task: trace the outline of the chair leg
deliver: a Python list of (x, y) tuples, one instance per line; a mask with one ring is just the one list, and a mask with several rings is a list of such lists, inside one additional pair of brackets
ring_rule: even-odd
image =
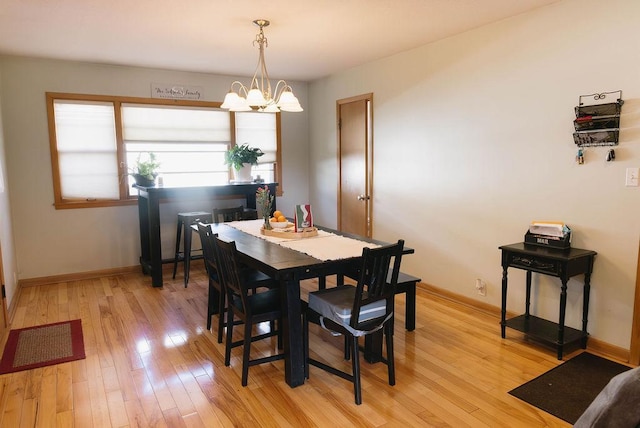
[(180, 218), (178, 220), (176, 236), (176, 243), (174, 256), (174, 260), (173, 273), (172, 277), (174, 280), (177, 272), (177, 268), (179, 260), (180, 248), (180, 243), (182, 228), (182, 222)]
[(250, 358), (251, 338), (252, 325), (248, 319), (245, 324), (244, 335), (243, 353), (242, 374), (242, 386), (247, 386), (248, 382), (248, 375)]
[(326, 289), (326, 275), (323, 275), (318, 278), (318, 286), (319, 290), (323, 290)]
[(226, 339), (225, 354), (225, 366), (230, 366), (230, 360), (232, 344), (232, 340), (234, 320), (233, 321), (234, 315), (233, 309), (230, 306), (227, 311)]
[(185, 231), (184, 232), (184, 246), (183, 250), (184, 258), (184, 287), (186, 288), (188, 284), (189, 278), (191, 255), (192, 230), (189, 224), (185, 223), (184, 226)]
[(385, 332), (387, 352), (387, 359), (388, 371), (389, 385), (395, 385), (395, 370), (394, 355), (393, 324), (388, 322), (385, 326)]
[(225, 324), (224, 320), (225, 314), (225, 292), (219, 292), (218, 305), (218, 343), (222, 343), (223, 336), (223, 332)]
[(348, 336), (349, 335), (344, 335), (344, 359), (348, 361), (350, 358), (351, 353), (350, 348), (351, 344), (350, 339)]
[(360, 375), (359, 352), (358, 343), (358, 339), (356, 336), (352, 336), (351, 344), (352, 354), (352, 361), (353, 377), (354, 389), (355, 403), (359, 406), (362, 402), (361, 386)]
[(211, 284), (210, 282), (209, 284), (208, 298), (207, 307), (207, 330), (211, 330), (212, 322), (211, 318), (214, 314), (213, 309), (212, 311), (213, 305), (214, 295), (213, 291), (214, 289)]

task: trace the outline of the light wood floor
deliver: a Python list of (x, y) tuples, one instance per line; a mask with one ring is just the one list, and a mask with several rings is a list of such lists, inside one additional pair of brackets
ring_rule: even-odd
[[(149, 277), (135, 274), (25, 288), (20, 295), (12, 329), (80, 318), (82, 322), (87, 358), (83, 360), (0, 376), (0, 427), (152, 427), (186, 427), (249, 426), (253, 427), (354, 426), (389, 427), (402, 426), (503, 427), (565, 427), (570, 425), (509, 395), (508, 391), (557, 365), (554, 351), (529, 344), (509, 331), (507, 340), (500, 339), (498, 318), (448, 302), (419, 289), (417, 328), (413, 333), (404, 331), (404, 297), (399, 295), (395, 338), (397, 385), (389, 387), (384, 364), (362, 364), (363, 405), (355, 406), (351, 384), (312, 366), (310, 379), (302, 386), (292, 389), (284, 381), (283, 360), (250, 368), (248, 387), (240, 385), (240, 347), (233, 350), (231, 367), (223, 366), (224, 346), (216, 342), (215, 334), (205, 329), (206, 277), (199, 263), (194, 264), (188, 289), (183, 288), (181, 275), (173, 281), (165, 271), (165, 288), (152, 289)], [(311, 352), (335, 364), (342, 364), (342, 340), (312, 327)], [(255, 353), (268, 353), (275, 348), (275, 339), (255, 344)], [(315, 284), (309, 281), (304, 288), (311, 289)]]

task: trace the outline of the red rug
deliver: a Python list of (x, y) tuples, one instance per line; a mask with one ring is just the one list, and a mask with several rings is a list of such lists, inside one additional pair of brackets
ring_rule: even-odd
[(11, 373), (85, 358), (85, 353), (81, 319), (19, 329), (11, 330), (0, 363), (0, 374)]

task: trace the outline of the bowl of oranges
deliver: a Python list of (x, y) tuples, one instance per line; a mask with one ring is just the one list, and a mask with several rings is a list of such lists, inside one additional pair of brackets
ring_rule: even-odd
[(289, 227), (293, 225), (293, 224), (289, 222), (282, 212), (278, 210), (277, 210), (273, 212), (273, 217), (270, 218), (270, 223), (273, 228), (277, 228), (280, 229)]

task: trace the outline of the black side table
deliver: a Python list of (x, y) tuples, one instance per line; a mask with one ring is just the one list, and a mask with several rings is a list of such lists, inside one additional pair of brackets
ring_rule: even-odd
[[(590, 279), (596, 252), (590, 250), (571, 248), (564, 250), (521, 243), (499, 246), (502, 251), (502, 266), (503, 270), (502, 283), (501, 330), (502, 339), (506, 336), (506, 327), (520, 331), (533, 338), (556, 345), (557, 351), (557, 359), (562, 360), (564, 345), (575, 342), (581, 341), (581, 346), (585, 350), (588, 336), (587, 327), (590, 286)], [(531, 284), (532, 272), (553, 276), (560, 278), (562, 283), (561, 287), (558, 324), (532, 315), (530, 311)], [(526, 301), (525, 314), (506, 320), (507, 284), (507, 271), (509, 267), (526, 270)], [(566, 307), (567, 285), (569, 278), (584, 273), (582, 331), (565, 326), (565, 313)]]

